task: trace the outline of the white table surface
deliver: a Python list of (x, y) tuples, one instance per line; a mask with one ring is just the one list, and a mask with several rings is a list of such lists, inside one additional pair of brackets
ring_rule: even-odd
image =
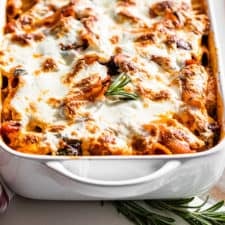
[[(45, 201), (31, 200), (16, 196), (12, 201), (10, 206), (5, 214), (0, 215), (0, 225), (134, 225), (122, 215), (118, 213), (115, 209), (110, 203), (104, 203), (103, 207), (100, 202), (76, 202), (49, 201)], [(173, 225), (189, 225), (180, 218), (176, 216), (174, 216), (177, 222)], [(197, 199), (198, 203), (203, 202), (199, 199)]]
[(131, 223), (116, 211), (111, 204), (105, 202), (103, 207), (100, 202), (77, 202), (49, 201), (45, 201), (31, 200), (16, 196), (12, 201), (6, 213), (0, 216), (0, 225), (52, 225), (50, 224), (59, 225), (130, 225)]

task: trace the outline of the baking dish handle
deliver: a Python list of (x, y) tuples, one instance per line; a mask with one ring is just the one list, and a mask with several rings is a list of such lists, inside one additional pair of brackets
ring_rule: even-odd
[(118, 186), (116, 187), (122, 186), (137, 185), (143, 183), (149, 182), (153, 180), (158, 179), (171, 172), (180, 166), (181, 162), (177, 160), (170, 160), (164, 164), (158, 169), (155, 171), (151, 173), (137, 178), (127, 179), (117, 181), (113, 181), (97, 179), (90, 178), (81, 176), (73, 173), (64, 166), (61, 162), (57, 161), (49, 161), (45, 163), (48, 167), (59, 173), (64, 176), (74, 181), (91, 185), (102, 186)]

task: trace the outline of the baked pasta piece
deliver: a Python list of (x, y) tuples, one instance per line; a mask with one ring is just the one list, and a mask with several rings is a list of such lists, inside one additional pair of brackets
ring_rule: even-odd
[(156, 1), (118, 0), (109, 1), (87, 0), (62, 0), (58, 1), (46, 0), (7, 0), (7, 21), (0, 53), (0, 67), (2, 75), (2, 116), (1, 135), (6, 144), (17, 151), (34, 154), (59, 155), (143, 155), (193, 153), (207, 150), (216, 144), (220, 129), (217, 117), (217, 89), (216, 78), (211, 71), (208, 50), (209, 19), (198, 5), (188, 0), (160, 0)]

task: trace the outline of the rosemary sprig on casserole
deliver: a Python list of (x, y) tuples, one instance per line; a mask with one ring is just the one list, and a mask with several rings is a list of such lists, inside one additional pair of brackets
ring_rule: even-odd
[(124, 88), (127, 84), (131, 82), (131, 80), (127, 75), (122, 73), (117, 77), (116, 78), (113, 82), (109, 87), (107, 91), (106, 92), (106, 96), (116, 96), (120, 98), (120, 99), (131, 100), (136, 100), (138, 97), (138, 95), (134, 93), (130, 93), (125, 91)]

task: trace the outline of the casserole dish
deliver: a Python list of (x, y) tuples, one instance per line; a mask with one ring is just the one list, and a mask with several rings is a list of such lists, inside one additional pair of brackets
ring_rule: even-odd
[[(188, 154), (168, 156), (167, 155), (157, 156), (99, 156), (65, 157), (43, 156), (29, 155), (14, 151), (1, 141), (0, 169), (1, 174), (8, 185), (17, 193), (26, 197), (40, 199), (82, 200), (107, 199), (123, 199), (166, 198), (179, 198), (192, 196), (206, 191), (218, 180), (223, 171), (225, 154), (223, 150), (224, 142), (222, 136), (219, 144), (204, 152), (193, 154)], [(223, 71), (220, 55), (220, 51), (216, 52), (210, 41), (210, 52), (213, 56), (214, 62), (212, 62), (214, 73), (219, 68), (218, 80), (222, 80)], [(218, 35), (213, 1), (208, 0), (208, 5), (209, 13), (212, 23), (212, 27), (215, 34), (215, 39), (216, 47), (219, 48), (218, 43)], [(223, 132), (223, 103), (219, 101), (218, 110), (221, 115), (220, 118)], [(223, 96), (223, 87), (219, 87), (220, 95)]]

